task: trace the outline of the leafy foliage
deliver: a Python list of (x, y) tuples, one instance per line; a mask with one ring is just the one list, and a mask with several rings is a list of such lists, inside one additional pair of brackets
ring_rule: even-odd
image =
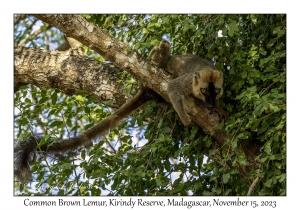
[[(246, 195), (251, 184), (257, 176), (260, 180), (251, 195), (286, 195), (286, 15), (160, 15), (156, 15), (86, 15), (84, 16), (122, 41), (129, 43), (133, 50), (138, 52), (146, 57), (150, 50), (164, 38), (170, 42), (172, 54), (192, 53), (214, 61), (216, 66), (224, 73), (224, 96), (220, 105), (231, 114), (225, 127), (229, 135), (227, 142), (231, 149), (214, 150), (214, 140), (209, 136), (205, 135), (199, 127), (186, 128), (181, 123), (173, 109), (162, 109), (154, 103), (149, 104), (87, 150), (82, 150), (79, 156), (55, 157), (50, 162), (46, 158), (36, 159), (33, 166), (35, 189), (38, 193), (61, 195), (98, 195), (102, 194), (119, 195)], [(15, 94), (15, 105), (18, 115), (15, 121), (15, 135), (17, 139), (25, 139), (31, 134), (42, 133), (45, 141), (50, 138), (59, 140), (63, 137), (77, 135), (105, 117), (109, 114), (107, 107), (98, 105), (94, 101), (79, 95), (68, 97), (55, 90), (48, 90), (27, 86)], [(256, 158), (258, 163), (246, 182), (235, 166), (238, 164), (247, 166), (248, 162), (245, 155), (236, 150), (250, 142), (256, 142), (260, 147), (260, 153)], [(20, 42), (30, 28), (25, 24), (26, 30), (15, 27), (15, 43)], [(16, 183), (16, 193), (25, 195), (30, 194), (28, 183)], [(28, 17), (27, 21), (31, 21), (32, 17)]]

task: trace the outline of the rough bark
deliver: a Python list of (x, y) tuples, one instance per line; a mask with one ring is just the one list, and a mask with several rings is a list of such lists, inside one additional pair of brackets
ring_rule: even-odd
[[(34, 15), (38, 18), (56, 27), (66, 34), (67, 37), (72, 37), (99, 53), (106, 59), (118, 65), (121, 69), (125, 70), (140, 80), (146, 85), (158, 93), (169, 102), (168, 94), (166, 88), (168, 83), (172, 77), (163, 74), (163, 71), (160, 70), (155, 66), (135, 52), (128, 52), (129, 46), (112, 37), (107, 33), (92, 23), (89, 22), (79, 15)], [(219, 121), (218, 114), (210, 115), (206, 109), (203, 103), (196, 103), (195, 101), (191, 100), (188, 105), (189, 107), (187, 111), (193, 118), (195, 123), (201, 127), (206, 134), (211, 135), (218, 141), (218, 148), (222, 147), (226, 149), (230, 149), (230, 143), (225, 143), (228, 136), (224, 130), (217, 128)], [(254, 151), (251, 147), (241, 149), (236, 152), (245, 152), (248, 162), (248, 166), (236, 165), (242, 174), (246, 177), (256, 164), (254, 159), (258, 153), (258, 150)], [(88, 74), (81, 73), (79, 78), (77, 75), (68, 80), (74, 83), (74, 90), (79, 87), (81, 89), (86, 89), (90, 85), (79, 83), (78, 84), (76, 79), (81, 78), (84, 80), (89, 78), (97, 80), (95, 72), (93, 77)], [(66, 89), (65, 81), (54, 80), (54, 85), (62, 90)], [(221, 163), (222, 157), (221, 154), (217, 161)], [(69, 71), (66, 67), (63, 71)], [(57, 74), (55, 73), (56, 69), (52, 74)], [(51, 75), (51, 71), (47, 73)], [(61, 75), (56, 77), (62, 77)]]
[(14, 74), (15, 92), (20, 85), (29, 84), (33, 84), (41, 88), (43, 87), (50, 88), (58, 88), (68, 95), (72, 95), (79, 90), (84, 90), (87, 96), (96, 98), (100, 101), (107, 101), (109, 100), (113, 102), (113, 107), (117, 108), (123, 105), (127, 99), (126, 97), (124, 83), (116, 82), (123, 79), (120, 73), (123, 70), (111, 63), (102, 63), (83, 55), (78, 54), (76, 49), (62, 52), (58, 51), (51, 51), (40, 49), (35, 49), (16, 47), (14, 54)]

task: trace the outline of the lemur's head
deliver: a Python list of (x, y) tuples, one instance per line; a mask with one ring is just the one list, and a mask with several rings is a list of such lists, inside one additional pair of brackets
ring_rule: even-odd
[(208, 110), (212, 111), (214, 108), (216, 104), (216, 100), (220, 98), (222, 96), (223, 92), (223, 75), (221, 71), (215, 70), (199, 70), (201, 71), (194, 72), (193, 78), (193, 82), (192, 86), (193, 94), (195, 97), (200, 99), (205, 102), (206, 106), (207, 106)]

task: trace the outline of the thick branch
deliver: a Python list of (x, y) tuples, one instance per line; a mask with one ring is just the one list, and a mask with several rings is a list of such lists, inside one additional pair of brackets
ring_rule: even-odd
[(33, 49), (17, 47), (14, 54), (15, 57), (14, 74), (15, 89), (20, 85), (17, 84), (33, 84), (39, 87), (54, 88), (58, 88), (67, 94), (71, 95), (74, 94), (76, 90), (84, 90), (87, 95), (95, 97), (100, 101), (105, 101), (110, 100), (114, 102), (112, 107), (119, 107), (124, 104), (126, 100), (124, 84), (116, 82), (122, 80), (122, 78), (119, 74), (122, 70), (118, 67), (110, 63), (102, 63), (83, 55), (76, 54), (77, 50), (71, 50), (62, 52), (58, 51), (50, 51), (39, 49)]

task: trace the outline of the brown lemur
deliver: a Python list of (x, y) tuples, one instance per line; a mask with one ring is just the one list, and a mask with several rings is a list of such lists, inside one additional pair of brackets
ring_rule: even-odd
[(187, 54), (180, 56), (172, 56), (169, 61), (166, 70), (168, 71), (172, 70), (173, 75), (178, 73), (178, 77), (170, 82), (167, 87), (168, 94), (170, 99), (171, 103), (178, 114), (181, 120), (186, 127), (192, 125), (192, 121), (190, 117), (187, 113), (185, 109), (185, 102), (188, 97), (192, 96), (205, 102), (207, 108), (211, 115), (215, 110), (219, 115), (220, 119), (227, 118), (227, 113), (219, 107), (219, 99), (223, 94), (223, 74), (221, 71), (217, 70), (215, 66), (208, 61), (200, 58), (194, 55)]
[[(170, 45), (167, 41), (163, 40), (160, 45), (153, 48), (149, 54), (148, 59), (153, 63), (166, 71), (176, 78), (169, 82), (167, 89), (170, 101), (184, 125), (188, 126), (192, 125), (192, 121), (185, 109), (185, 99), (191, 96), (199, 99), (205, 102), (208, 109), (212, 112), (213, 110), (217, 111), (221, 118), (227, 114), (219, 107), (218, 99), (222, 96), (223, 90), (223, 77), (222, 72), (218, 71), (213, 64), (209, 61), (190, 54), (174, 56), (170, 56)], [(93, 140), (116, 127), (121, 120), (126, 117), (143, 104), (150, 100), (155, 100), (161, 103), (165, 100), (152, 90), (143, 86), (139, 83), (140, 89), (136, 96), (135, 96), (116, 111), (108, 117), (83, 133), (76, 137), (68, 139), (64, 139), (57, 142), (49, 142), (37, 148), (40, 141), (39, 137), (32, 136), (27, 140), (22, 142), (17, 146), (14, 158), (14, 167), (15, 175), (21, 180), (28, 181), (31, 177), (30, 162), (35, 151), (50, 154), (64, 153), (70, 151), (76, 151), (80, 148), (86, 145), (90, 145)]]
[(188, 98), (191, 97), (202, 100), (211, 114), (215, 111), (219, 114), (220, 122), (224, 117), (225, 121), (228, 115), (226, 111), (222, 110), (219, 106), (219, 99), (223, 94), (223, 73), (217, 69), (211, 61), (204, 59), (192, 54), (170, 56), (170, 45), (167, 41), (163, 40), (160, 45), (152, 50), (158, 50), (162, 53), (156, 53), (152, 56), (150, 52), (150, 57), (161, 57), (165, 56), (163, 61), (157, 62), (158, 66), (162, 68), (176, 78), (168, 82), (167, 90), (170, 101), (181, 120), (185, 126), (190, 126), (193, 124), (191, 119), (187, 112), (185, 103)]

